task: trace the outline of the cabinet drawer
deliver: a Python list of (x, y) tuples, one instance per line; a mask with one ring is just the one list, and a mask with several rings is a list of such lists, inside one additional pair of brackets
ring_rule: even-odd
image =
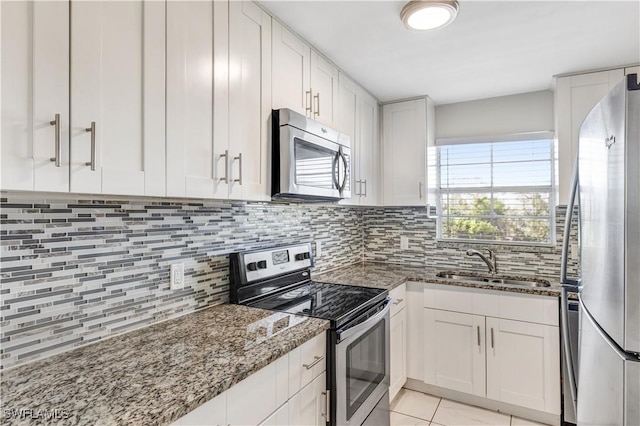
[(406, 284), (402, 284), (401, 286), (397, 287), (389, 292), (389, 296), (390, 296), (392, 300), (392, 304), (390, 312), (390, 316), (393, 316), (400, 311), (405, 308), (406, 304)]
[(289, 353), (289, 397), (291, 397), (299, 391), (319, 375), (326, 370), (326, 333), (322, 333), (303, 344)]
[[(287, 380), (286, 382), (288, 355), (285, 355), (227, 390), (227, 423), (234, 425), (258, 424), (266, 419), (281, 405), (288, 399), (286, 394)], [(248, 400), (251, 404), (251, 409), (247, 409)]]
[(508, 319), (558, 326), (558, 299), (553, 297), (536, 295), (512, 293), (505, 291), (499, 291), (432, 284), (426, 284), (424, 290), (424, 307), (428, 308)]

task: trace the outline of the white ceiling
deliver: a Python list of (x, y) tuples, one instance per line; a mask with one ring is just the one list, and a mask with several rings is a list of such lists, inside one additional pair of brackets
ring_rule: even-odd
[(639, 0), (627, 1), (497, 1), (461, 0), (457, 19), (447, 27), (435, 31), (415, 32), (406, 29), (398, 17), (405, 1), (280, 1), (262, 0), (263, 6), (329, 58), (383, 102), (428, 94), (438, 104), (444, 104), (533, 91), (551, 89), (553, 75), (640, 63), (640, 4)]

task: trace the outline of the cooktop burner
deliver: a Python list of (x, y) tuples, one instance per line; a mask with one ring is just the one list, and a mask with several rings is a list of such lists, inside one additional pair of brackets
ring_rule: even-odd
[(253, 307), (309, 316), (338, 322), (342, 319), (370, 304), (386, 291), (382, 289), (323, 283), (309, 281), (286, 291), (260, 299), (249, 304)]

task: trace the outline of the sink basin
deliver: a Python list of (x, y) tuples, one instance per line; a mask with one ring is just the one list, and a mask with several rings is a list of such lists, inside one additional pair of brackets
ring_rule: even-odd
[(550, 283), (548, 281), (539, 279), (518, 279), (506, 277), (468, 275), (463, 273), (457, 273), (446, 271), (436, 274), (437, 277), (457, 280), (503, 284), (516, 285), (532, 287), (550, 287)]

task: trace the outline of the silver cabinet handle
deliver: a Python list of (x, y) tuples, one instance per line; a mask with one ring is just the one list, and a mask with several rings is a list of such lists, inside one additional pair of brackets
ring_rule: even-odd
[(394, 305), (398, 305), (403, 302), (404, 299), (398, 299), (393, 302)]
[(419, 182), (419, 199), (422, 199), (422, 182)]
[(363, 195), (366, 199), (367, 195), (367, 180), (365, 180), (361, 182), (364, 184), (364, 194), (360, 194)]
[(85, 163), (86, 166), (90, 166), (92, 171), (96, 171), (96, 143), (95, 139), (96, 133), (96, 124), (93, 120), (91, 123), (91, 127), (85, 129), (86, 132), (90, 132), (91, 134), (91, 161)]
[(60, 118), (60, 114), (55, 114), (55, 117), (53, 121), (50, 121), (50, 125), (55, 126), (55, 156), (51, 158), (51, 162), (55, 162), (55, 167), (61, 167), (61, 133)]
[(495, 329), (491, 328), (491, 348), (494, 348), (494, 330)]
[(328, 389), (324, 392), (322, 392), (322, 395), (325, 396), (325, 412), (321, 414), (325, 419), (329, 420), (330, 408), (330, 392)]
[(314, 356), (314, 361), (310, 364), (303, 364), (303, 368), (304, 367), (308, 370), (312, 368), (324, 359), (324, 357), (316, 356)]
[(227, 183), (228, 183), (228, 150), (225, 150), (225, 153), (220, 155), (221, 160), (223, 157), (224, 159), (224, 165), (225, 163), (224, 171), (225, 169), (224, 177), (219, 179), (221, 180), (220, 181)]
[(312, 89), (310, 88), (309, 90), (305, 92), (305, 111), (309, 113), (309, 118), (311, 117), (312, 109)]
[(239, 153), (237, 157), (234, 157), (234, 160), (238, 160), (239, 162), (239, 177), (238, 179), (234, 179), (234, 182), (238, 182), (240, 186), (241, 184), (242, 186), (242, 153)]
[(356, 184), (358, 184), (358, 192), (354, 195), (358, 196), (361, 196), (362, 194), (362, 181), (357, 179)]
[(320, 93), (315, 93), (317, 94), (312, 97), (315, 99), (316, 99), (316, 110), (314, 111), (314, 115), (319, 116), (320, 114)]
[(481, 327), (477, 326), (477, 344), (480, 348), (481, 344), (480, 328)]

